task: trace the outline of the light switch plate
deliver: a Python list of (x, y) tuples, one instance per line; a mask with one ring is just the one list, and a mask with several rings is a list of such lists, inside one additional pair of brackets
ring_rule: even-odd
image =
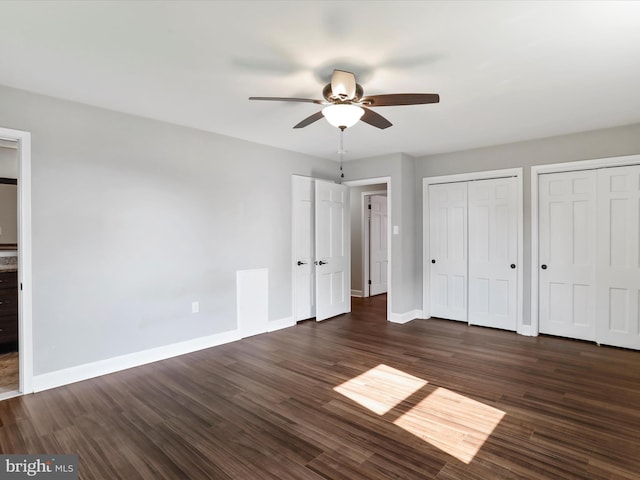
[(399, 233), (399, 227), (398, 225), (394, 225), (393, 228), (393, 233), (394, 235), (398, 235)]

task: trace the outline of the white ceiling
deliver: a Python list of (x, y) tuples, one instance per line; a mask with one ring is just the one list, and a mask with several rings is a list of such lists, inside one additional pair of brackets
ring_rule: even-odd
[(337, 158), (338, 132), (323, 119), (303, 129), (293, 130), (292, 126), (319, 109), (319, 105), (247, 101), (248, 96), (296, 96), (318, 98), (334, 67), (353, 71), (367, 94), (392, 93), (440, 93), (441, 104), (377, 108), (395, 125), (385, 131), (360, 123), (345, 132), (346, 160), (396, 152), (419, 156), (640, 122), (640, 2), (578, 2), (473, 1), (469, 2), (331, 1), (214, 1), (105, 1), (1, 1), (0, 6), (0, 84), (214, 132), (326, 158)]

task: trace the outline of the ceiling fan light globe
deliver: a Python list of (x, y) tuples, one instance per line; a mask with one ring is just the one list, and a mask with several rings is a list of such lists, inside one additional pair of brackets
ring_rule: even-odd
[(331, 105), (323, 109), (322, 113), (329, 123), (336, 128), (348, 128), (356, 124), (364, 114), (364, 109), (356, 105), (342, 104)]

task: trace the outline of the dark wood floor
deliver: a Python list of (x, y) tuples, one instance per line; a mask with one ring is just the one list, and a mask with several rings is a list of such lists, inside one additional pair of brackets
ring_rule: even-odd
[(391, 479), (640, 479), (640, 353), (550, 337), (526, 338), (516, 334), (440, 320), (417, 320), (401, 326), (384, 322), (385, 298), (354, 299), (353, 313), (318, 324), (307, 321), (295, 327), (41, 393), (0, 402), (0, 450), (4, 453), (78, 453), (82, 479), (275, 479), (282, 480), (329, 479), (360, 480)]

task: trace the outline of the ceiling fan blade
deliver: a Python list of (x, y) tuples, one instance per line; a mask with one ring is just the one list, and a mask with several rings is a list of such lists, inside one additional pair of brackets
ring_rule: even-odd
[(404, 94), (387, 94), (366, 96), (359, 101), (368, 107), (393, 106), (439, 103), (440, 99), (438, 94), (428, 94), (406, 93)]
[(364, 114), (361, 118), (361, 121), (373, 126), (381, 129), (385, 129), (392, 126), (392, 123), (384, 117), (370, 109), (364, 107)]
[(310, 103), (323, 104), (327, 102), (320, 100), (302, 98), (280, 97), (249, 97), (249, 100), (273, 101), (295, 102)]
[(293, 127), (294, 129), (303, 128), (315, 122), (323, 117), (322, 111), (320, 111), (306, 118)]
[(334, 70), (331, 79), (331, 91), (333, 96), (345, 100), (349, 100), (353, 99), (356, 93), (356, 84), (355, 75), (350, 72), (339, 70)]

